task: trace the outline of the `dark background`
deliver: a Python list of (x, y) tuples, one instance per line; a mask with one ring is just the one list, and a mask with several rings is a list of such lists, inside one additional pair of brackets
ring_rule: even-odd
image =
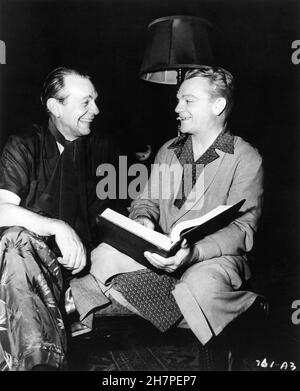
[(299, 278), (299, 179), (300, 169), (298, 153), (300, 141), (299, 128), (299, 109), (300, 65), (294, 65), (291, 60), (293, 40), (300, 39), (299, 19), (300, 10), (299, 1), (249, 1), (153, 0), (35, 1), (0, 1), (0, 39), (5, 41), (7, 53), (6, 65), (0, 65), (1, 100), (0, 105), (0, 149), (10, 133), (20, 132), (28, 123), (40, 121), (42, 117), (39, 101), (39, 95), (44, 77), (54, 67), (63, 65), (80, 69), (90, 74), (99, 93), (100, 114), (94, 124), (94, 131), (100, 134), (107, 134), (122, 146), (124, 154), (140, 150), (149, 142), (155, 151), (163, 142), (176, 135), (177, 128), (174, 111), (176, 87), (156, 85), (139, 80), (138, 75), (144, 52), (148, 24), (156, 18), (173, 15), (192, 15), (207, 18), (221, 31), (230, 44), (231, 49), (221, 65), (226, 66), (235, 75), (237, 83), (236, 103), (231, 120), (231, 130), (255, 145), (263, 155), (266, 173), (265, 182), (265, 205), (257, 251), (262, 280), (266, 281), (283, 280), (290, 277)]

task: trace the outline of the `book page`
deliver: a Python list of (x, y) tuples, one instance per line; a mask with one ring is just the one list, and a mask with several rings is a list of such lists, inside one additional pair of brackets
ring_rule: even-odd
[(177, 242), (180, 238), (180, 233), (184, 230), (195, 226), (199, 226), (209, 220), (228, 209), (233, 205), (220, 205), (214, 209), (206, 214), (200, 217), (190, 220), (184, 221), (179, 223), (172, 229), (170, 234), (170, 238), (172, 242), (173, 243)]
[(109, 221), (110, 221), (116, 225), (123, 228), (128, 231), (146, 240), (163, 249), (168, 251), (172, 247), (172, 243), (169, 237), (158, 232), (148, 228), (109, 208), (108, 208), (100, 215)]

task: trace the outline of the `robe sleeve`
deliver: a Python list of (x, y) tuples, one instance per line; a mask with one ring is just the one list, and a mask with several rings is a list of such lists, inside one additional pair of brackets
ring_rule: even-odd
[(22, 139), (16, 136), (11, 136), (4, 148), (0, 160), (0, 189), (8, 190), (16, 194), (22, 199), (24, 199), (28, 193), (30, 184), (30, 173), (32, 165), (31, 153), (22, 140)]

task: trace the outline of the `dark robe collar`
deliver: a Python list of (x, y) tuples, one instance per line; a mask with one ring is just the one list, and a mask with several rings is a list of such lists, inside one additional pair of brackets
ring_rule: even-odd
[[(58, 157), (60, 154), (57, 144), (57, 142), (63, 146), (64, 148), (66, 144), (66, 143), (70, 143), (71, 141), (66, 140), (62, 133), (60, 133), (58, 129), (56, 127), (51, 118), (49, 118), (48, 122), (44, 127), (44, 133), (45, 131), (44, 138), (44, 156), (47, 158)], [(81, 143), (83, 137), (81, 137), (71, 142), (75, 142), (77, 144)]]
[(50, 117), (48, 123), (48, 128), (50, 132), (54, 137), (57, 142), (59, 142), (63, 147), (68, 142), (65, 138), (63, 134), (59, 131), (53, 122), (53, 121)]
[(44, 158), (50, 158), (59, 157), (60, 155), (56, 140), (56, 139), (53, 133), (50, 129), (56, 128), (55, 127), (55, 126), (51, 120), (50, 118), (49, 120), (43, 127), (43, 154)]

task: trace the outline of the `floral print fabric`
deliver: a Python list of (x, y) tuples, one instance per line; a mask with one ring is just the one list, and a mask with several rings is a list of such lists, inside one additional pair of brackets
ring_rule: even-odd
[(30, 370), (34, 365), (45, 364), (61, 369), (66, 366), (66, 335), (59, 305), (63, 284), (61, 270), (54, 253), (46, 244), (43, 237), (37, 235), (21, 227), (0, 228), (0, 370), (10, 370), (19, 371)]

